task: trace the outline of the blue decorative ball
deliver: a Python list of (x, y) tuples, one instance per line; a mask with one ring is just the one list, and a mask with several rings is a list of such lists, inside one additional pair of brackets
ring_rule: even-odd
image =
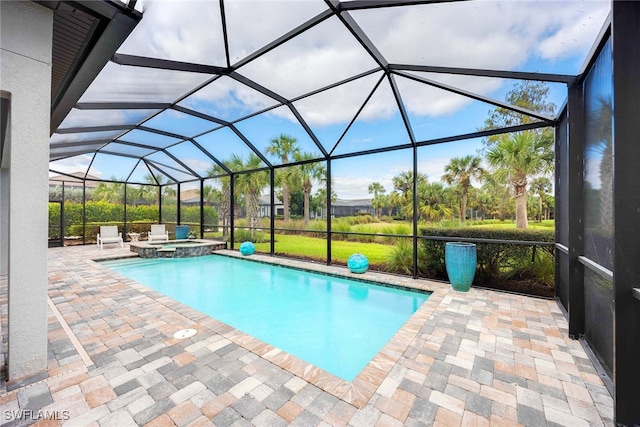
[(366, 256), (359, 253), (357, 253), (352, 255), (348, 258), (347, 265), (351, 272), (360, 274), (366, 272), (368, 268), (369, 262)]
[(255, 250), (255, 246), (252, 242), (246, 241), (241, 244), (239, 249), (241, 254), (245, 256), (251, 255), (254, 254)]

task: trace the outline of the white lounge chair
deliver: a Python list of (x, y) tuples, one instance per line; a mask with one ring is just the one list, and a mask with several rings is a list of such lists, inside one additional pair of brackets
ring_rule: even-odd
[(97, 243), (103, 250), (103, 244), (115, 243), (119, 243), (121, 248), (125, 246), (123, 244), (122, 233), (118, 231), (118, 226), (100, 226), (100, 232), (97, 236)]
[(155, 241), (168, 241), (169, 239), (168, 231), (166, 231), (164, 224), (151, 224), (151, 230), (148, 234), (148, 242)]

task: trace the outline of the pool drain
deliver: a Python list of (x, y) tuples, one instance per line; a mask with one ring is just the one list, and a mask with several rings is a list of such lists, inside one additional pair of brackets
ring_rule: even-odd
[(180, 339), (190, 338), (191, 337), (197, 334), (197, 330), (195, 329), (184, 329), (178, 331), (174, 333), (173, 338)]

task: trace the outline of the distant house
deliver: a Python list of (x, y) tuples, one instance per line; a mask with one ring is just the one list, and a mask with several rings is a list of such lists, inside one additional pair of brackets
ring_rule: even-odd
[(188, 189), (190, 190), (181, 191), (180, 196), (180, 205), (189, 205), (193, 206), (196, 205), (200, 205), (200, 191), (197, 189)]
[(360, 215), (368, 214), (373, 216), (375, 213), (371, 203), (371, 199), (338, 199), (331, 204), (331, 213), (332, 217), (340, 217)]
[[(75, 172), (68, 175), (53, 175), (49, 177), (49, 189), (54, 188), (57, 186), (62, 186), (63, 182), (66, 189), (72, 188), (76, 188), (83, 189), (83, 179), (85, 176), (85, 172)], [(86, 188), (91, 189), (95, 188), (99, 184), (95, 181), (101, 179), (91, 175), (87, 175)]]
[[(271, 217), (271, 200), (270, 195), (261, 195), (259, 203), (259, 217)], [(283, 203), (279, 201), (277, 197), (274, 200), (274, 204), (276, 215), (284, 216), (284, 208)]]

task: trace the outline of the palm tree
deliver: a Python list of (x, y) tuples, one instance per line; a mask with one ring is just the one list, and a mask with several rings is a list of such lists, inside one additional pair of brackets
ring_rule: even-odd
[[(203, 204), (212, 204), (218, 202), (219, 204), (221, 197), (221, 191), (214, 187), (209, 185), (205, 185), (202, 192), (203, 200)], [(200, 192), (198, 190), (198, 195)]]
[[(249, 218), (249, 225), (252, 238), (255, 234), (255, 230), (259, 225), (259, 204), (262, 191), (269, 183), (269, 171), (258, 171), (248, 173), (238, 174), (236, 179), (235, 186), (238, 193), (243, 195), (246, 211)], [(238, 170), (258, 169), (262, 164), (261, 159), (255, 154), (251, 152), (245, 164), (244, 158), (234, 154), (230, 160), (231, 169)]]
[(443, 181), (450, 185), (454, 183), (458, 186), (460, 193), (460, 221), (464, 222), (466, 218), (466, 212), (468, 196), (471, 185), (471, 179), (479, 180), (485, 172), (481, 165), (481, 158), (477, 156), (468, 155), (464, 157), (453, 157), (445, 167), (445, 173), (442, 177)]
[[(392, 181), (394, 186), (394, 190), (391, 195), (392, 202), (395, 206), (399, 206), (402, 210), (407, 219), (412, 220), (414, 215), (413, 208), (413, 171), (405, 171), (407, 172), (402, 172), (392, 178)], [(427, 175), (419, 173), (417, 176), (418, 186), (420, 186), (421, 182), (427, 182)]]
[[(312, 184), (314, 180), (319, 181), (323, 179), (326, 175), (326, 169), (321, 162), (315, 162), (313, 163), (304, 163), (297, 166), (296, 170), (300, 177), (304, 196), (304, 223), (306, 226), (309, 222), (309, 218), (310, 196), (312, 188)], [(294, 159), (298, 162), (315, 159), (317, 156), (307, 152), (302, 153), (298, 151), (299, 152), (294, 152)]]
[(111, 182), (107, 183), (103, 182), (100, 182), (93, 191), (92, 196), (94, 200), (98, 200), (103, 201), (114, 203), (123, 203), (124, 199), (124, 184), (115, 181), (119, 180), (114, 176), (111, 177)]
[[(296, 138), (281, 133), (278, 137), (271, 139), (271, 144), (267, 149), (267, 153), (279, 157), (282, 164), (289, 164), (289, 157), (300, 151)], [(287, 168), (279, 168), (277, 180), (279, 181), (282, 187), (284, 215), (284, 220), (287, 221), (290, 219), (290, 194), (289, 190), (290, 170)]]
[(487, 173), (483, 179), (483, 183), (480, 189), (479, 199), (488, 213), (494, 219), (498, 218), (502, 220), (506, 218), (510, 207), (511, 191), (509, 185), (501, 182), (498, 182), (492, 174)]
[(446, 200), (445, 189), (443, 185), (439, 183), (429, 183), (425, 182), (418, 187), (419, 193), (419, 206), (420, 214), (425, 216), (428, 221), (440, 220), (444, 218), (449, 218), (453, 217), (453, 210), (445, 204)]
[(159, 174), (151, 175), (153, 174), (149, 173), (144, 176), (145, 184), (141, 184), (139, 187), (139, 194), (142, 199), (148, 202), (153, 202), (158, 205), (160, 196), (159, 191), (159, 185), (162, 185), (164, 183), (164, 179), (163, 175)]
[(513, 196), (516, 201), (516, 228), (527, 228), (528, 224), (527, 217), (527, 191), (528, 177), (545, 174), (552, 170), (553, 164), (553, 154), (552, 147), (546, 138), (538, 138), (535, 133), (524, 131), (519, 133), (501, 135), (497, 143), (488, 150), (486, 157), (489, 163), (494, 169), (494, 177), (499, 181), (508, 183), (512, 186)]
[(530, 190), (533, 194), (537, 195), (539, 199), (538, 210), (538, 221), (542, 223), (543, 196), (551, 190), (551, 184), (550, 180), (546, 177), (536, 177), (531, 181)]
[(385, 192), (385, 188), (379, 182), (374, 182), (368, 186), (368, 193), (373, 195), (372, 203), (372, 207), (376, 210), (376, 216), (380, 217), (382, 214), (383, 201), (381, 196), (383, 196)]

